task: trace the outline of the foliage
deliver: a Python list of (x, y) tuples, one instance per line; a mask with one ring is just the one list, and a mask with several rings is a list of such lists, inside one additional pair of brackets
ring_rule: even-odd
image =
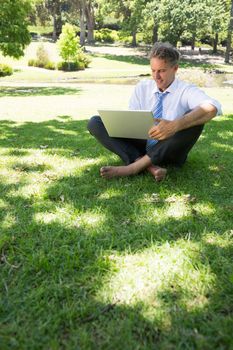
[(79, 43), (78, 38), (76, 34), (75, 27), (67, 23), (62, 28), (62, 32), (57, 43), (58, 45), (60, 55), (63, 59), (65, 61), (58, 64), (58, 69), (71, 70), (78, 70), (83, 69), (89, 65), (90, 60), (84, 52)]
[(29, 23), (27, 17), (31, 9), (31, 5), (30, 0), (13, 0), (15, 1), (7, 0), (1, 0), (0, 5), (0, 49), (4, 56), (11, 56), (17, 58), (23, 55), (23, 51), (25, 47), (29, 44), (31, 39), (30, 34), (27, 27)]
[(29, 59), (28, 64), (28, 66), (32, 66), (36, 67), (43, 68), (51, 70), (55, 70), (56, 68), (56, 67), (55, 63), (49, 60), (49, 56), (48, 53), (43, 44), (40, 44), (37, 49), (36, 54), (36, 59)]
[(65, 62), (70, 62), (75, 61), (77, 54), (81, 51), (81, 47), (79, 43), (78, 42), (78, 36), (77, 38), (75, 27), (67, 23), (62, 28), (62, 32), (57, 43), (60, 55)]
[(37, 59), (29, 59), (28, 62), (28, 66), (32, 66), (40, 68), (43, 68), (51, 70), (55, 70), (56, 68), (56, 64), (54, 62), (50, 61), (49, 60), (44, 63), (42, 63)]
[(28, 62), (28, 66), (37, 66), (37, 60), (33, 58), (31, 59), (29, 59)]
[(71, 62), (61, 61), (63, 62), (58, 62), (57, 67), (58, 70), (69, 71), (77, 71), (85, 69), (85, 67), (84, 63), (80, 61), (75, 61)]
[(102, 29), (94, 31), (94, 35), (95, 41), (105, 43), (103, 42), (109, 43), (113, 43), (119, 40), (118, 32), (115, 30), (111, 30), (107, 28), (102, 28)]
[(6, 76), (11, 75), (13, 74), (13, 70), (9, 65), (5, 64), (0, 64), (0, 77), (2, 77)]
[(55, 70), (56, 68), (56, 64), (54, 62), (50, 61), (49, 61), (45, 64), (44, 68), (50, 70)]
[(38, 66), (44, 67), (49, 61), (49, 57), (48, 53), (43, 44), (40, 44), (37, 49), (36, 53), (37, 61)]
[(227, 41), (226, 48), (225, 59), (225, 63), (229, 63), (230, 61), (230, 54), (232, 47), (232, 42), (233, 24), (233, 0), (231, 0), (230, 4), (229, 2), (230, 8), (229, 13), (230, 13), (227, 32)]

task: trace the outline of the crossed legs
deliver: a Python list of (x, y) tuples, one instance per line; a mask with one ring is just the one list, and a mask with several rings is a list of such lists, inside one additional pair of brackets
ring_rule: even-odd
[(105, 166), (100, 169), (100, 175), (104, 178), (109, 179), (116, 177), (135, 175), (145, 170), (152, 174), (156, 181), (161, 181), (166, 177), (167, 169), (161, 166), (168, 165), (182, 166), (186, 159), (189, 152), (199, 137), (203, 129), (203, 125), (196, 126), (191, 128), (180, 131), (168, 139), (159, 142), (146, 152), (146, 140), (141, 140), (118, 138), (113, 138), (109, 136), (99, 116), (94, 116), (89, 120), (88, 127), (89, 132), (106, 148), (120, 157), (126, 165), (120, 166)]
[(134, 162), (128, 165), (122, 166), (106, 166), (101, 168), (100, 171), (101, 177), (109, 179), (115, 177), (119, 177), (126, 176), (135, 175), (142, 171), (146, 169), (149, 172), (153, 175), (156, 181), (161, 181), (166, 175), (167, 170), (158, 166), (154, 166), (151, 162), (151, 160), (148, 155), (145, 155)]

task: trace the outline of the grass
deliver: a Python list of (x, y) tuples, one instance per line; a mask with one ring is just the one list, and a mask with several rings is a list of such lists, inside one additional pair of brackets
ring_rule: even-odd
[(99, 178), (99, 167), (106, 164), (119, 164), (119, 160), (99, 145), (86, 131), (86, 121), (78, 121), (66, 116), (44, 122), (17, 123), (7, 120), (0, 122), (0, 208), (1, 297), (0, 306), (0, 339), (1, 349), (133, 349), (198, 349), (202, 350), (232, 349), (233, 305), (233, 281), (232, 244), (233, 236), (232, 217), (233, 205), (232, 174), (232, 143), (233, 115), (218, 118), (207, 125), (201, 139), (191, 153), (188, 161), (182, 169), (170, 169), (168, 177), (162, 184), (155, 183), (149, 174), (109, 181)]
[[(7, 120), (0, 116), (0, 289), (0, 350), (44, 349), (93, 350), (141, 349), (176, 350), (233, 350), (232, 330), (233, 326), (233, 232), (232, 221), (233, 201), (232, 178), (232, 134), (233, 126), (232, 103), (232, 89), (207, 88), (209, 94), (218, 98), (229, 115), (217, 118), (207, 125), (198, 143), (192, 151), (188, 161), (182, 169), (170, 169), (167, 179), (162, 183), (156, 184), (150, 175), (145, 173), (138, 176), (108, 181), (100, 178), (98, 169), (105, 164), (120, 164), (118, 158), (107, 151), (92, 138), (86, 130), (86, 120), (77, 120), (99, 106), (100, 102), (125, 105), (132, 86), (100, 85), (59, 86), (58, 82), (86, 79), (119, 79), (147, 73), (146, 67), (135, 61), (133, 66), (128, 57), (126, 61), (94, 56), (91, 69), (82, 72), (68, 73), (20, 70), (9, 78), (0, 80), (6, 85), (0, 87), (1, 108)], [(33, 82), (43, 85), (45, 81), (57, 82), (56, 86), (34, 86)], [(187, 67), (183, 74), (191, 75)], [(13, 85), (6, 86), (10, 78)], [(73, 113), (78, 113), (73, 120)]]

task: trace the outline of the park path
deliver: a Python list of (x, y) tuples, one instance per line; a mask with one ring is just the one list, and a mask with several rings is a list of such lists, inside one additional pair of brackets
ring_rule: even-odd
[[(73, 82), (63, 81), (50, 83), (32, 82), (19, 82), (1, 81), (0, 86), (21, 88), (32, 87), (52, 87), (75, 88), (80, 90), (80, 94), (70, 94), (45, 96), (41, 95), (35, 96), (10, 96), (0, 97), (0, 120), (9, 120), (23, 122), (29, 121), (38, 122), (49, 120), (61, 116), (68, 116), (78, 120), (87, 119), (91, 116), (97, 113), (98, 109), (104, 108), (115, 109), (126, 109), (128, 106), (128, 102), (135, 85), (136, 81), (141, 79), (143, 74), (150, 72), (148, 66), (141, 66), (137, 67), (129, 65), (125, 66), (125, 63), (121, 62), (116, 67), (114, 62), (106, 68), (103, 59), (99, 58), (97, 62), (97, 66), (86, 72), (81, 73), (85, 81)], [(220, 102), (224, 101), (223, 109), (225, 114), (232, 112), (232, 89), (204, 88), (210, 95), (220, 100)], [(132, 48), (112, 47), (92, 47), (87, 49), (93, 53), (99, 53), (121, 55), (145, 55), (145, 51), (140, 51)], [(118, 70), (123, 75), (122, 79), (117, 83), (108, 84), (103, 81), (98, 83), (93, 83), (89, 82), (94, 76), (98, 78), (103, 76), (105, 71), (113, 73), (113, 77), (118, 77)], [(184, 79), (189, 78), (190, 72), (188, 71), (183, 73)], [(31, 47), (35, 52), (36, 46), (33, 42)], [(88, 79), (85, 83), (86, 75), (91, 73)]]

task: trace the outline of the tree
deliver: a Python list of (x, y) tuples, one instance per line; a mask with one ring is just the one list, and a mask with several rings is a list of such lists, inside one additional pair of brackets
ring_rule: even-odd
[(1, 50), (4, 56), (8, 55), (13, 57), (18, 58), (24, 54), (25, 47), (29, 44), (31, 39), (30, 34), (27, 27), (29, 23), (28, 22), (28, 17), (30, 13), (31, 9), (31, 2), (28, 0), (0, 0), (0, 52)]
[(161, 3), (159, 14), (160, 27), (159, 28), (159, 35), (163, 41), (168, 41), (175, 46), (180, 39), (181, 35), (183, 34), (187, 27), (187, 20), (186, 7), (188, 4), (188, 0), (177, 0), (174, 5), (174, 0), (163, 0)]
[(158, 41), (159, 20), (159, 9), (161, 2), (160, 2), (156, 0), (152, 0), (148, 1), (143, 11), (143, 23), (142, 25), (143, 31), (148, 37), (148, 32), (152, 34), (149, 34), (149, 37), (151, 37), (151, 42), (152, 44)]
[[(71, 5), (72, 20), (75, 25), (79, 25), (80, 29), (80, 43), (82, 47), (85, 43), (86, 39), (86, 28), (87, 30), (87, 40), (90, 45), (94, 42), (95, 17), (95, 13), (98, 8), (98, 4), (99, 0), (69, 0)], [(78, 17), (77, 15), (78, 12)]]
[(209, 2), (209, 23), (208, 23), (210, 30), (210, 35), (212, 39), (213, 53), (217, 53), (217, 49), (219, 41), (220, 36), (226, 36), (227, 21), (229, 10), (228, 5), (227, 7), (226, 1), (218, 0), (210, 1)]
[(80, 45), (79, 45), (74, 26), (71, 25), (67, 23), (62, 28), (62, 32), (59, 38), (58, 43), (58, 44), (60, 55), (64, 60), (64, 61), (69, 63), (75, 61), (77, 57), (77, 55), (80, 49)]
[(56, 41), (57, 39), (57, 34), (60, 33), (62, 25), (62, 20), (61, 16), (62, 8), (61, 10), (62, 1), (60, 0), (45, 0), (45, 5), (48, 10), (50, 15), (52, 16), (53, 22), (53, 41)]
[(132, 46), (136, 46), (137, 44), (137, 40), (136, 36), (141, 26), (143, 18), (143, 9), (145, 8), (147, 0), (112, 0), (109, 7), (109, 11), (114, 12), (115, 12), (115, 16), (120, 19), (122, 24), (121, 25), (123, 30), (130, 33), (132, 37)]
[(209, 17), (208, 16), (210, 10), (207, 3), (207, 0), (193, 0), (189, 2), (186, 4), (184, 11), (186, 25), (186, 29), (191, 35), (191, 47), (193, 51), (195, 48), (195, 44), (200, 28), (204, 29), (207, 25), (207, 21), (205, 20)]
[(227, 40), (227, 44), (225, 56), (225, 63), (229, 63), (230, 61), (231, 42), (232, 40), (233, 23), (233, 0), (231, 0), (230, 18), (229, 21), (228, 29)]

